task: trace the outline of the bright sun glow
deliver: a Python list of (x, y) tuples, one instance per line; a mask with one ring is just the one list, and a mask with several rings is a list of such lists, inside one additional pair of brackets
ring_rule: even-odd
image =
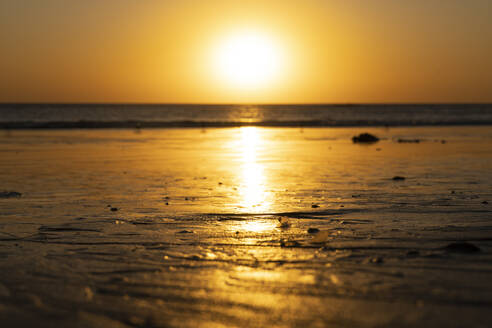
[(255, 33), (243, 33), (231, 36), (223, 41), (218, 48), (215, 57), (217, 70), (224, 82), (241, 87), (260, 87), (268, 84), (278, 77), (282, 63), (282, 55), (277, 45), (268, 36)]

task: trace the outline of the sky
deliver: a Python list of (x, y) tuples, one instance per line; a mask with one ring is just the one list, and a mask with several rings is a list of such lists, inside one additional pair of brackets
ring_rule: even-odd
[(264, 1), (182, 0), (177, 1), (95, 0), (73, 1), (59, 0), (0, 0), (0, 102), (123, 103), (417, 103), (492, 102), (492, 0), (419, 0), (409, 1), (387, 0), (345, 0), (341, 1), (301, 0)]

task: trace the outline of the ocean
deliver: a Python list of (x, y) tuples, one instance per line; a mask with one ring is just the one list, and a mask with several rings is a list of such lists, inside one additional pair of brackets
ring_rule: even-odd
[(8, 129), (29, 128), (119, 128), (152, 127), (226, 127), (249, 126), (282, 127), (297, 126), (310, 127), (349, 126), (409, 126), (432, 125), (485, 125), (492, 124), (492, 104), (390, 104), (380, 105), (376, 104), (344, 105), (260, 105), (175, 105), (171, 104), (157, 105), (109, 104), (2, 104), (0, 108), (0, 128)]

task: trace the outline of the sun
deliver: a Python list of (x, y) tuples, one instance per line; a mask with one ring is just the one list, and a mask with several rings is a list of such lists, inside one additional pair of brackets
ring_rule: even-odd
[(225, 83), (232, 86), (248, 88), (254, 88), (263, 87), (274, 82), (280, 73), (283, 62), (282, 53), (277, 45), (272, 38), (264, 34), (249, 32), (243, 32), (228, 36), (222, 41), (217, 48), (215, 56), (215, 68), (218, 75)]

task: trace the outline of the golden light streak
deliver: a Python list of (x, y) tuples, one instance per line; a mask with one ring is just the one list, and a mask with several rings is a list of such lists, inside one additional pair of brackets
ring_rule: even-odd
[(240, 130), (240, 139), (238, 144), (241, 154), (241, 183), (239, 191), (241, 199), (240, 206), (249, 212), (266, 212), (269, 208), (270, 204), (267, 198), (267, 194), (265, 187), (264, 167), (258, 160), (258, 153), (260, 145), (262, 141), (259, 131), (256, 127), (242, 127)]

